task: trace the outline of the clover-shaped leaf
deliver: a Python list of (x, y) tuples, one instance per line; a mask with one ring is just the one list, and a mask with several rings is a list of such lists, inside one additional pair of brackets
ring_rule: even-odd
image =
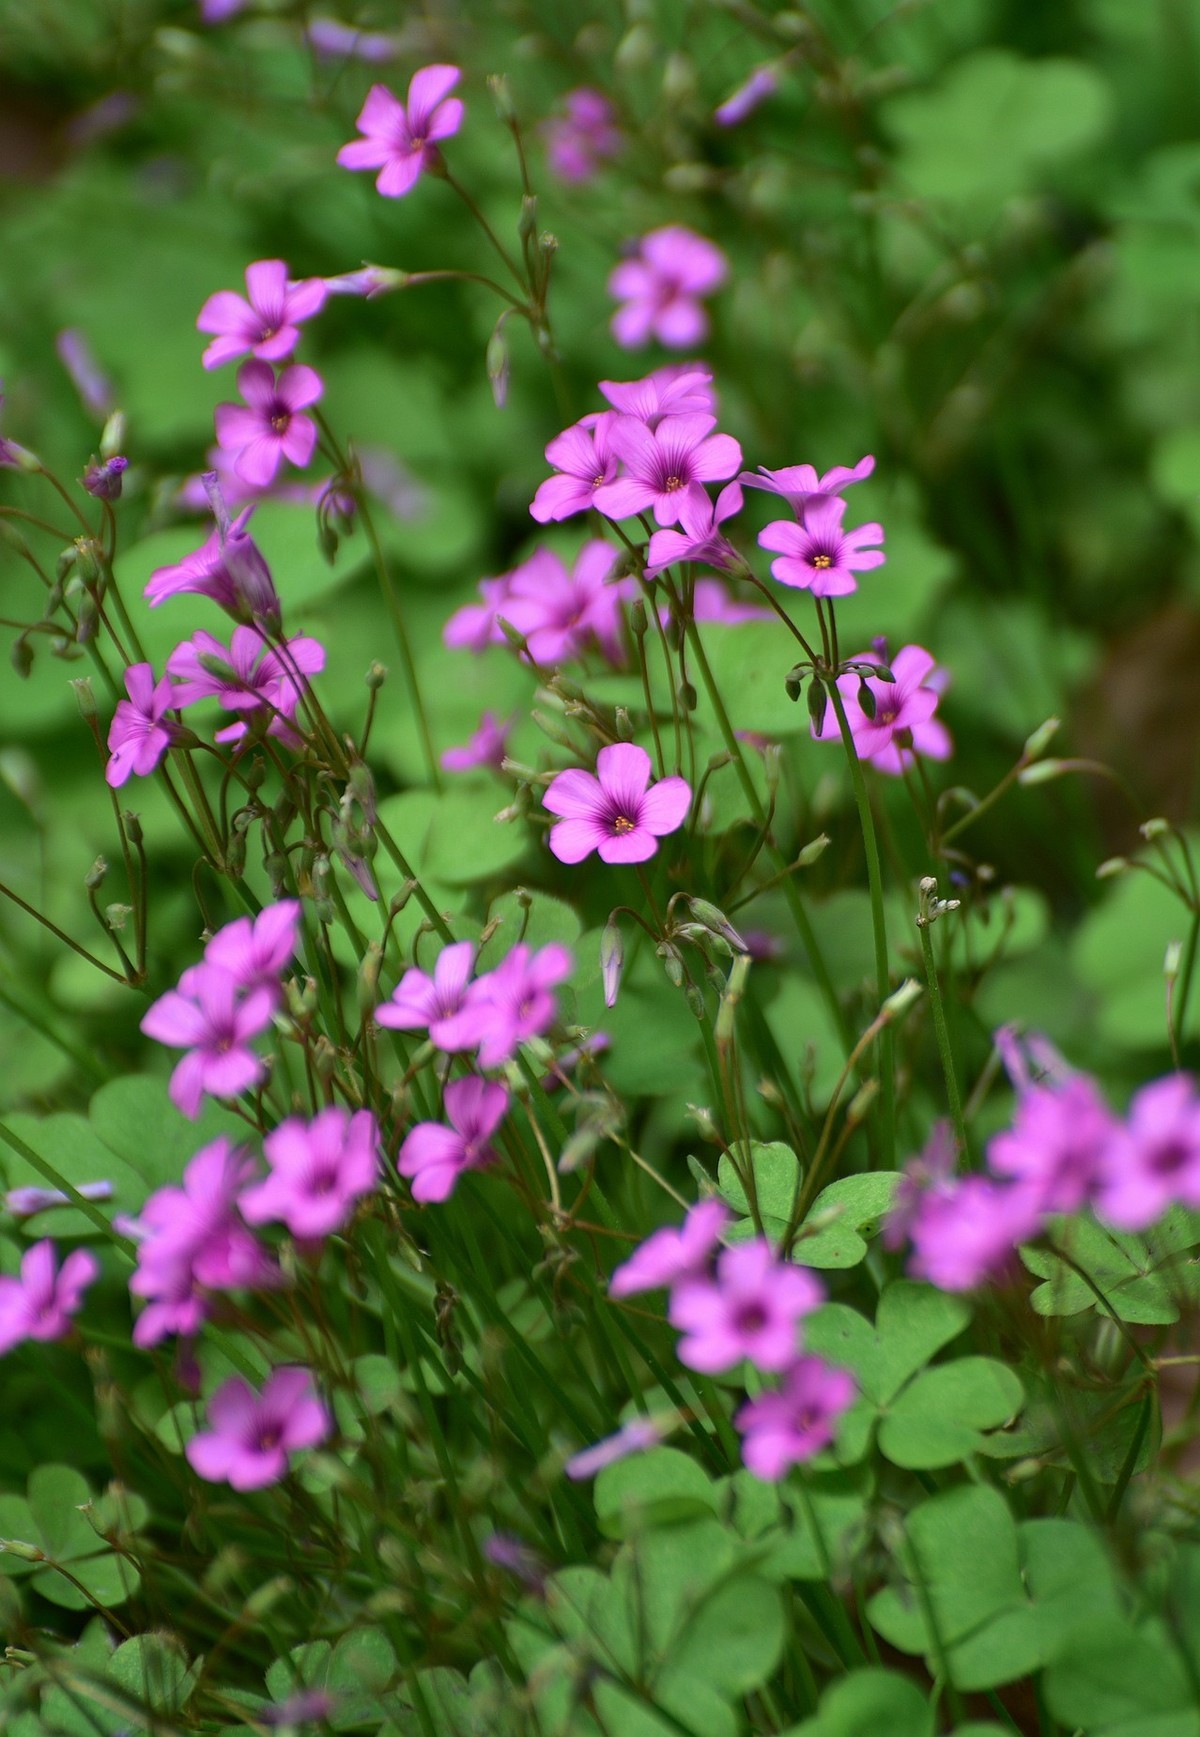
[(879, 1424), (879, 1448), (893, 1464), (910, 1469), (931, 1469), (955, 1464), (987, 1445), (981, 1432), (1006, 1424), (1022, 1407), (1024, 1396), (1021, 1380), (1004, 1364), (985, 1357), (966, 1357), (922, 1371), (903, 1389)]
[[(45, 1598), (68, 1609), (86, 1609), (92, 1602), (111, 1607), (129, 1598), (138, 1587), (139, 1573), (126, 1558), (117, 1555), (79, 1510), (92, 1502), (92, 1493), (85, 1478), (71, 1466), (53, 1464), (38, 1466), (30, 1475), (25, 1499), (11, 1494), (0, 1496), (0, 1538), (11, 1543), (0, 1554), (0, 1574), (31, 1574), (33, 1587)], [(42, 1559), (13, 1552), (11, 1542), (42, 1552)]]
[[(793, 1250), (793, 1259), (807, 1266), (825, 1269), (845, 1269), (858, 1265), (866, 1256), (868, 1239), (876, 1235), (893, 1203), (901, 1174), (897, 1172), (872, 1172), (842, 1178), (830, 1184), (818, 1195), (807, 1215)], [(826, 1216), (832, 1216), (833, 1222), (805, 1236), (805, 1226), (813, 1225)]]
[(1093, 1307), (1105, 1313), (1104, 1301), (1122, 1320), (1141, 1325), (1167, 1325), (1179, 1320), (1182, 1306), (1200, 1300), (1200, 1263), (1191, 1254), (1200, 1244), (1200, 1214), (1176, 1206), (1141, 1236), (1115, 1231), (1087, 1218), (1053, 1221), (1050, 1248), (1023, 1248), (1020, 1253), (1027, 1268), (1045, 1281), (1034, 1290), (1031, 1301), (1035, 1311), (1046, 1316), (1074, 1315)]
[[(862, 1315), (845, 1305), (830, 1304), (814, 1312), (805, 1322), (805, 1345), (832, 1363), (850, 1368), (858, 1383), (861, 1396), (842, 1419), (831, 1455), (841, 1465), (854, 1465), (866, 1455), (874, 1429), (899, 1409), (900, 1425), (879, 1438), (882, 1451), (896, 1463), (911, 1467), (947, 1464), (982, 1445), (979, 1430), (1008, 1419), (1021, 1401), (1020, 1389), (1004, 1382), (1007, 1373), (989, 1365), (990, 1373), (972, 1370), (959, 1380), (942, 1376), (909, 1399), (903, 1390), (934, 1354), (961, 1332), (970, 1320), (970, 1307), (960, 1298), (911, 1281), (899, 1280), (886, 1287), (879, 1298), (874, 1329)], [(960, 1447), (949, 1460), (944, 1457), (939, 1434), (955, 1430)]]
[(785, 1142), (738, 1142), (721, 1160), (718, 1169), (718, 1188), (722, 1197), (735, 1212), (743, 1216), (746, 1223), (734, 1226), (735, 1231), (748, 1236), (756, 1233), (752, 1209), (752, 1198), (766, 1234), (774, 1239), (781, 1236), (792, 1214), (801, 1181), (800, 1164), (793, 1150)]

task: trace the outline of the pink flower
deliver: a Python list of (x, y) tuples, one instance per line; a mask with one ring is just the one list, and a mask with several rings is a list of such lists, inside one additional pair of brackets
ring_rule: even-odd
[(564, 519), (592, 508), (597, 489), (615, 480), (618, 470), (618, 461), (608, 439), (617, 417), (610, 411), (586, 418), (554, 438), (545, 449), (545, 457), (558, 473), (540, 484), (530, 508), (531, 516), (540, 523)]
[(340, 148), (336, 161), (348, 170), (380, 169), (375, 185), (382, 195), (401, 198), (412, 189), (423, 170), (431, 168), (437, 160), (436, 143), (458, 132), (465, 112), (461, 101), (448, 95), (462, 76), (459, 67), (436, 63), (417, 72), (410, 83), (405, 106), (383, 85), (372, 86), (356, 124), (364, 136)]
[(238, 1197), (253, 1177), (255, 1166), (248, 1150), (222, 1137), (197, 1152), (185, 1167), (181, 1186), (166, 1186), (150, 1195), (137, 1220), (122, 1226), (139, 1242), (138, 1265), (128, 1284), (132, 1294), (148, 1301), (134, 1326), (133, 1343), (142, 1348), (153, 1346), (169, 1335), (194, 1336), (210, 1312), (209, 1293), (246, 1287), (254, 1289), (277, 1285), (280, 1275), (253, 1234), (246, 1227), (238, 1213)]
[(201, 548), (176, 565), (155, 569), (143, 593), (153, 608), (174, 595), (193, 593), (208, 596), (237, 621), (246, 624), (257, 621), (270, 628), (277, 628), (280, 620), (280, 604), (267, 563), (245, 527), (253, 509), (248, 508), (230, 522), (214, 473), (206, 473), (203, 482), (209, 487), (217, 515), (217, 526)]
[(445, 1088), (444, 1105), (451, 1126), (428, 1122), (418, 1124), (408, 1134), (398, 1154), (398, 1173), (411, 1180), (413, 1197), (420, 1202), (441, 1202), (450, 1196), (462, 1171), (482, 1167), (495, 1159), (489, 1141), (509, 1108), (509, 1094), (502, 1085), (472, 1077), (450, 1082)]
[(483, 599), (481, 603), (464, 605), (449, 618), (443, 630), (443, 641), (449, 648), (466, 649), (479, 656), (490, 644), (507, 644), (504, 634), (497, 624), (498, 616), (503, 615), (508, 597), (511, 575), (504, 575), (498, 578), (484, 578), (479, 583), (479, 590)]
[(636, 255), (617, 266), (608, 279), (608, 291), (624, 303), (611, 320), (617, 342), (626, 348), (641, 348), (654, 336), (668, 348), (683, 349), (701, 342), (708, 333), (708, 318), (696, 298), (711, 293), (724, 282), (729, 268), (723, 254), (714, 244), (684, 226), (672, 225), (650, 232), (641, 239)]
[(594, 88), (580, 87), (567, 93), (565, 99), (566, 117), (549, 119), (540, 129), (546, 145), (548, 163), (552, 173), (565, 182), (578, 184), (591, 180), (603, 159), (615, 156), (621, 148), (622, 136), (614, 124), (614, 111), (607, 98)]
[(230, 1377), (217, 1390), (207, 1405), (208, 1430), (199, 1432), (185, 1446), (186, 1457), (195, 1472), (209, 1482), (226, 1482), (239, 1491), (256, 1490), (278, 1482), (288, 1472), (291, 1455), (319, 1444), (332, 1432), (332, 1419), (315, 1392), (310, 1371), (299, 1367), (275, 1369), (258, 1394), (239, 1376)]
[(334, 19), (314, 18), (307, 26), (306, 35), (315, 52), (323, 58), (338, 58), (355, 59), (374, 64), (382, 64), (399, 58), (401, 49), (399, 38), (382, 33), (367, 31)]
[(319, 374), (304, 364), (289, 366), (276, 377), (271, 364), (253, 359), (239, 367), (236, 384), (246, 403), (245, 407), (226, 403), (216, 406), (215, 427), (219, 444), (231, 454), (235, 473), (254, 488), (265, 488), (273, 482), (283, 458), (301, 469), (309, 463), (317, 442), (317, 424), (302, 412), (321, 398), (324, 388)]
[(652, 765), (647, 751), (632, 743), (616, 743), (599, 750), (596, 776), (581, 769), (570, 769), (556, 776), (543, 796), (543, 806), (562, 819), (550, 829), (549, 848), (561, 862), (574, 864), (596, 850), (605, 863), (638, 863), (655, 855), (658, 839), (680, 828), (691, 804), (691, 787), (681, 776), (666, 777), (648, 789)]
[(574, 961), (568, 949), (557, 942), (549, 944), (535, 952), (522, 942), (511, 949), (499, 966), (471, 984), (467, 999), (467, 1016), (474, 1022), (471, 1042), (478, 1044), (478, 1063), (485, 1068), (500, 1067), (512, 1058), (523, 1043), (546, 1032), (558, 1014), (553, 988), (570, 975)]
[(196, 320), (197, 330), (217, 335), (204, 351), (202, 363), (207, 370), (249, 353), (270, 364), (290, 357), (300, 340), (299, 322), (316, 315), (323, 305), (327, 294), (323, 281), (316, 278), (291, 283), (285, 261), (272, 259), (251, 263), (245, 274), (248, 300), (231, 291), (220, 291), (206, 299)]
[[(715, 505), (704, 491), (689, 492), (682, 505), (679, 518), (683, 530), (661, 529), (652, 533), (647, 554), (646, 575), (651, 578), (674, 563), (696, 562), (725, 572), (742, 564), (740, 556), (718, 527), (742, 510), (743, 496), (740, 485), (734, 481), (721, 490)], [(764, 612), (755, 608), (745, 619), (761, 618)], [(704, 619), (697, 612), (696, 619)]]
[(566, 1476), (574, 1481), (590, 1479), (605, 1467), (633, 1454), (644, 1451), (659, 1444), (664, 1436), (661, 1424), (650, 1418), (638, 1417), (629, 1421), (613, 1434), (572, 1456), (565, 1463), (563, 1469)]
[(204, 965), (227, 971), (243, 994), (265, 986), (273, 994), (277, 1006), (282, 999), (279, 983), (280, 975), (293, 956), (298, 936), (302, 907), (297, 900), (282, 900), (263, 908), (253, 919), (246, 917), (237, 918), (214, 933), (205, 948)]
[(689, 1367), (704, 1373), (717, 1373), (734, 1367), (746, 1359), (763, 1371), (782, 1371), (795, 1360), (799, 1346), (799, 1320), (819, 1305), (824, 1295), (822, 1284), (807, 1270), (778, 1260), (768, 1242), (761, 1237), (725, 1248), (718, 1258), (716, 1280), (694, 1278), (681, 1281), (672, 1292), (668, 1319), (685, 1334), (678, 1347), (678, 1358)]
[(1035, 1190), (1021, 1185), (1006, 1186), (981, 1176), (969, 1176), (923, 1194), (910, 1229), (913, 1253), (909, 1263), (910, 1273), (948, 1291), (964, 1291), (1003, 1276), (1017, 1245), (1030, 1240), (1041, 1228), (1042, 1221)]
[(780, 553), (781, 558), (771, 562), (771, 573), (784, 585), (808, 589), (818, 597), (846, 595), (857, 591), (856, 572), (874, 569), (884, 562), (883, 550), (868, 545), (883, 543), (883, 527), (874, 521), (844, 533), (841, 527), (846, 503), (838, 496), (814, 498), (806, 508), (803, 525), (789, 521), (773, 521), (757, 536), (760, 546)]
[(193, 1121), (198, 1117), (203, 1095), (230, 1099), (260, 1083), (266, 1076), (266, 1063), (247, 1046), (269, 1026), (277, 999), (270, 989), (259, 987), (242, 998), (235, 978), (217, 967), (205, 965), (190, 968), (185, 992), (170, 990), (153, 1004), (141, 1021), (141, 1031), (164, 1044), (188, 1050), (172, 1074), (168, 1092), (179, 1111)]
[(448, 749), (441, 755), (441, 765), (446, 771), (463, 772), (484, 766), (499, 770), (506, 755), (508, 738), (516, 718), (512, 716), (502, 722), (489, 710), (483, 714), (479, 726), (466, 744)]
[(497, 613), (526, 638), (530, 658), (539, 665), (558, 665), (580, 655), (593, 639), (609, 663), (621, 662), (621, 604), (631, 593), (631, 581), (612, 578), (618, 555), (602, 538), (584, 543), (569, 574), (558, 554), (542, 548), (508, 576), (505, 597)]
[[(858, 757), (869, 760), (880, 771), (897, 775), (912, 764), (914, 751), (936, 760), (948, 759), (952, 750), (950, 735), (943, 724), (933, 716), (946, 679), (928, 652), (916, 645), (903, 647), (889, 664), (895, 679), (891, 684), (868, 676), (865, 685), (875, 701), (874, 717), (864, 711), (859, 699), (859, 677), (851, 672), (837, 679)], [(841, 739), (838, 721), (830, 707), (814, 737), (820, 740)], [(855, 662), (881, 662), (875, 653), (861, 654)]]
[(1024, 1184), (1035, 1192), (1041, 1211), (1049, 1213), (1075, 1213), (1092, 1200), (1107, 1149), (1119, 1126), (1092, 1081), (1079, 1074), (1059, 1084), (1032, 1086), (1019, 1096), (1013, 1127), (992, 1137), (987, 1148), (987, 1163), (993, 1174)]
[(665, 416), (698, 414), (717, 417), (717, 403), (710, 372), (699, 362), (686, 362), (665, 365), (644, 378), (634, 382), (601, 381), (598, 388), (615, 410), (645, 422), (653, 431)]
[(465, 941), (444, 946), (437, 959), (432, 977), (414, 967), (405, 972), (390, 1000), (376, 1010), (376, 1021), (387, 1028), (403, 1030), (427, 1029), (432, 1043), (445, 1053), (455, 1053), (475, 1047), (478, 1040), (476, 1016), (465, 1012), (467, 991), (476, 952), (474, 943)]
[(692, 414), (666, 417), (652, 430), (637, 418), (621, 416), (611, 432), (610, 443), (629, 473), (596, 489), (594, 506), (611, 519), (623, 519), (653, 508), (657, 522), (664, 526), (678, 523), (689, 500), (701, 511), (702, 483), (731, 477), (743, 459), (740, 446), (731, 436), (711, 433), (716, 423), (711, 416)]
[(1151, 1225), (1170, 1207), (1179, 1203), (1193, 1210), (1200, 1209), (1200, 1103), (1192, 1077), (1178, 1072), (1144, 1086), (1132, 1099), (1126, 1123), (1114, 1132), (1102, 1156), (1101, 1175), (1095, 1203), (1097, 1212), (1107, 1221), (1124, 1231), (1140, 1231)]
[(770, 1482), (781, 1480), (792, 1465), (810, 1460), (833, 1441), (835, 1421), (852, 1405), (856, 1392), (854, 1380), (847, 1371), (832, 1367), (816, 1356), (801, 1356), (785, 1372), (780, 1390), (761, 1394), (741, 1408), (733, 1421), (744, 1437), (743, 1456), (747, 1468), (758, 1478)]
[(729, 1216), (727, 1209), (719, 1200), (711, 1198), (700, 1202), (690, 1210), (681, 1228), (666, 1227), (655, 1232), (613, 1273), (609, 1283), (609, 1295), (617, 1299), (648, 1290), (674, 1286), (680, 1281), (697, 1277), (705, 1270)]
[(895, 1250), (910, 1238), (913, 1226), (922, 1212), (925, 1197), (932, 1192), (946, 1197), (953, 1192), (958, 1153), (953, 1133), (948, 1122), (940, 1120), (935, 1122), (922, 1152), (907, 1163), (895, 1194), (892, 1207), (884, 1222), (882, 1238), (885, 1247)]
[(282, 1222), (296, 1239), (319, 1239), (342, 1227), (350, 1217), (358, 1198), (375, 1190), (379, 1171), (379, 1131), (374, 1116), (367, 1110), (352, 1113), (338, 1105), (323, 1109), (308, 1123), (296, 1117), (286, 1119), (265, 1138), (263, 1149), (271, 1172), (268, 1178), (242, 1193), (239, 1207), (247, 1223)]
[(31, 1246), (22, 1257), (19, 1278), (0, 1276), (0, 1357), (27, 1340), (46, 1342), (61, 1339), (71, 1330), (71, 1318), (80, 1310), (83, 1294), (99, 1274), (99, 1262), (89, 1250), (75, 1249), (58, 1268), (54, 1242), (45, 1239)]
[(84, 489), (95, 499), (113, 502), (121, 497), (123, 485), (123, 475), (128, 467), (128, 458), (116, 455), (100, 463), (88, 463), (82, 480)]
[(756, 68), (737, 90), (715, 110), (714, 118), (719, 125), (730, 128), (740, 123), (777, 89), (779, 80), (778, 70), (772, 66), (765, 65)]
[(111, 787), (122, 786), (132, 774), (147, 776), (155, 770), (171, 746), (183, 734), (180, 726), (165, 716), (180, 704), (176, 688), (167, 675), (155, 683), (150, 663), (139, 663), (125, 669), (125, 684), (129, 698), (118, 702), (108, 735), (109, 760), (106, 767), (106, 780)]
[(811, 464), (802, 464), (773, 471), (761, 466), (756, 473), (745, 472), (737, 479), (744, 485), (781, 495), (787, 500), (801, 520), (810, 505), (840, 496), (844, 488), (871, 475), (875, 465), (874, 457), (869, 454), (852, 467), (836, 466), (820, 477)]
[[(262, 712), (268, 718), (266, 733), (280, 738), (295, 750), (303, 744), (290, 724), (306, 689), (304, 678), (325, 668), (325, 650), (317, 640), (305, 636), (286, 639), (271, 647), (258, 627), (240, 626), (235, 628), (228, 648), (204, 630), (176, 647), (168, 659), (167, 669), (178, 681), (176, 704), (188, 707), (207, 697), (216, 697), (226, 710), (244, 713)], [(238, 742), (248, 734), (249, 725), (240, 721), (215, 733), (217, 742)]]

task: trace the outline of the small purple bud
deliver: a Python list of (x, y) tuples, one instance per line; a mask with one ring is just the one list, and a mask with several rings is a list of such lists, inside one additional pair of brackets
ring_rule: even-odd
[(111, 502), (120, 498), (122, 491), (122, 476), (128, 465), (128, 458), (119, 455), (100, 462), (92, 462), (86, 467), (83, 479), (83, 487), (94, 499)]
[(624, 959), (622, 937), (614, 919), (611, 915), (602, 933), (600, 945), (600, 958), (605, 1005), (609, 1008), (615, 1007)]

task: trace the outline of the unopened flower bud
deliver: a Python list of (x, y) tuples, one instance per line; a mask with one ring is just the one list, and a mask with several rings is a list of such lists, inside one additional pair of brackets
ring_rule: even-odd
[(798, 667), (788, 673), (785, 679), (785, 689), (790, 700), (797, 703), (802, 693), (805, 672)]
[(1160, 817), (1155, 817), (1144, 822), (1139, 826), (1139, 830), (1147, 842), (1151, 842), (1171, 832), (1170, 822)]
[(506, 124), (512, 126), (517, 120), (517, 114), (512, 100), (510, 87), (506, 76), (502, 74), (490, 74), (486, 81), (494, 101), (498, 117)]
[(74, 569), (78, 556), (78, 551), (73, 543), (62, 550), (57, 559), (55, 569), (56, 579), (60, 582), (65, 581)]
[(71, 680), (71, 685), (74, 690), (79, 711), (82, 719), (89, 723), (97, 719), (98, 711), (90, 679), (84, 677)]
[(91, 585), (96, 583), (102, 573), (96, 545), (93, 539), (81, 537), (75, 540), (75, 547), (78, 571), (86, 584)]
[(95, 598), (88, 592), (80, 600), (74, 640), (79, 644), (86, 644), (94, 638), (99, 622), (99, 610)]
[(522, 205), (518, 223), (518, 233), (522, 239), (533, 238), (537, 233), (537, 223), (538, 201), (535, 195), (524, 195), (522, 201)]
[(676, 988), (681, 988), (685, 980), (685, 973), (683, 961), (677, 949), (669, 942), (664, 941), (657, 944), (656, 952), (663, 961), (669, 979)]
[(614, 917), (610, 915), (602, 933), (600, 944), (600, 959), (605, 1006), (609, 1008), (615, 1007), (624, 960), (622, 937)]
[(1023, 759), (1032, 760), (1039, 759), (1060, 727), (1060, 720), (1056, 717), (1051, 717), (1042, 724), (1027, 738), (1023, 750)]
[(633, 741), (634, 731), (630, 714), (626, 707), (618, 706), (615, 710), (614, 720), (618, 739), (627, 742)]
[(115, 459), (125, 445), (126, 430), (126, 419), (123, 411), (115, 410), (107, 417), (100, 439), (99, 452), (101, 459), (107, 461)]
[(685, 679), (679, 683), (677, 691), (677, 699), (682, 712), (691, 713), (695, 711), (698, 703), (697, 691), (692, 683)]
[(86, 875), (84, 883), (86, 889), (95, 890), (101, 886), (108, 873), (108, 864), (104, 856), (99, 856)]
[(382, 688), (387, 678), (388, 672), (386, 666), (376, 660), (369, 666), (364, 679), (369, 690), (376, 691)]
[(823, 726), (828, 700), (827, 690), (820, 681), (814, 680), (809, 687), (807, 697), (808, 712), (814, 731), (819, 734)]
[(864, 715), (871, 720), (875, 718), (877, 710), (877, 704), (875, 696), (868, 682), (864, 679), (860, 679), (857, 691), (857, 702)]
[(489, 339), (486, 352), (486, 369), (491, 386), (494, 402), (497, 409), (503, 409), (507, 399), (510, 376), (510, 353), (505, 329), (511, 310), (506, 309), (500, 316)]
[(22, 678), (27, 678), (32, 670), (34, 659), (33, 647), (27, 635), (22, 634), (14, 641), (11, 651), (11, 659), (14, 670)]
[(412, 895), (416, 891), (418, 883), (415, 879), (409, 878), (403, 884), (399, 891), (391, 900), (389, 904), (389, 914), (393, 917), (402, 912)]

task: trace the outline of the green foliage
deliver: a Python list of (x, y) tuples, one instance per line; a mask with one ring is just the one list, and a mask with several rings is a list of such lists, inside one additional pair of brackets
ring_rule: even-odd
[[(30, 1474), (24, 1498), (13, 1494), (0, 1494), (0, 1574), (30, 1577), (31, 1588), (50, 1601), (69, 1610), (85, 1610), (93, 1603), (106, 1607), (119, 1606), (136, 1592), (141, 1574), (128, 1556), (117, 1553), (80, 1509), (94, 1501), (88, 1481), (71, 1466), (42, 1464)], [(118, 1528), (128, 1537), (145, 1516), (145, 1505), (139, 1501)]]
[(1143, 1236), (1115, 1231), (1084, 1217), (1055, 1224), (1048, 1248), (1026, 1248), (1021, 1251), (1024, 1264), (1043, 1281), (1030, 1297), (1033, 1309), (1045, 1316), (1073, 1315), (1089, 1309), (1116, 1314), (1121, 1320), (1140, 1325), (1169, 1324), (1179, 1320), (1181, 1310), (1200, 1298), (1200, 1278), (1190, 1253), (1200, 1242), (1200, 1215), (1176, 1206)]

